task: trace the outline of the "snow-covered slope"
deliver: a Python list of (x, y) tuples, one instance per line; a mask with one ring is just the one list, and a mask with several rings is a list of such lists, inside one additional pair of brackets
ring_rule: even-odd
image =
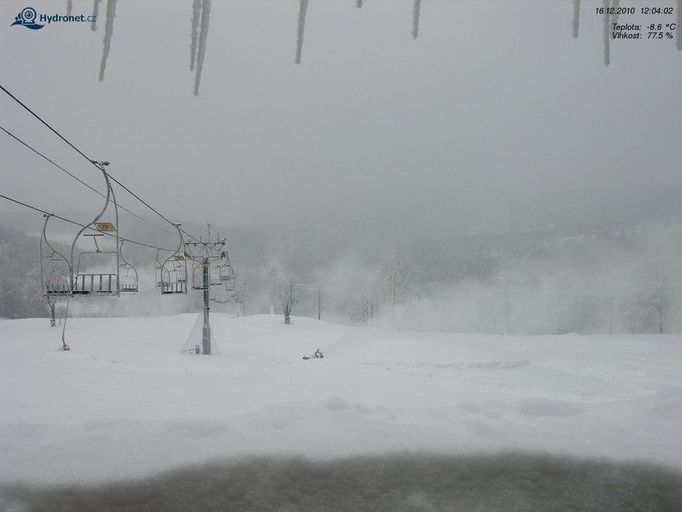
[[(466, 453), (515, 450), (628, 460), (637, 459), (682, 468), (682, 335), (508, 337), (487, 335), (412, 333), (342, 326), (295, 317), (291, 326), (283, 325), (281, 317), (265, 315), (237, 318), (216, 314), (211, 318), (221, 355), (193, 357), (179, 352), (196, 318), (192, 315), (148, 318), (72, 318), (68, 334), (72, 352), (58, 352), (59, 334), (43, 318), (0, 322), (0, 481), (81, 482), (127, 478), (187, 464), (247, 454), (302, 454), (312, 458), (417, 450), (444, 453)], [(301, 356), (320, 347), (326, 358), (304, 361)]]

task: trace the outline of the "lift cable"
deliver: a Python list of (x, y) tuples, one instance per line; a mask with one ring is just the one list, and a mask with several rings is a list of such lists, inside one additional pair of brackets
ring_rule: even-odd
[[(2, 126), (0, 126), (0, 129), (9, 136), (21, 144), (34, 153), (39, 156), (83, 185), (103, 198), (106, 197), (105, 195), (54, 161), (14, 134)], [(160, 230), (169, 235), (175, 235), (175, 234), (167, 230), (156, 225), (133, 212), (121, 204), (117, 204), (120, 208), (136, 218), (157, 229)]]
[[(28, 208), (41, 213), (44, 215), (49, 215), (55, 218), (82, 228), (87, 226), (75, 221), (39, 208), (3, 194), (0, 194), (0, 198), (7, 200), (14, 203)], [(162, 247), (158, 247), (127, 238), (121, 237), (119, 235), (119, 240), (126, 241), (130, 243), (156, 250), (160, 250), (170, 252), (174, 252), (174, 250)], [(106, 232), (100, 232), (105, 235), (114, 237), (116, 236)], [(97, 231), (96, 229), (87, 227), (92, 231)]]
[[(84, 158), (100, 172), (102, 172), (95, 160), (90, 158), (36, 113), (1, 84), (0, 85), (0, 89), (10, 97), (64, 142)], [(129, 188), (123, 184), (113, 176), (109, 175), (110, 179), (116, 183), (143, 204), (172, 226), (176, 226), (177, 225), (162, 214)], [(183, 231), (187, 236), (197, 241), (197, 238)]]

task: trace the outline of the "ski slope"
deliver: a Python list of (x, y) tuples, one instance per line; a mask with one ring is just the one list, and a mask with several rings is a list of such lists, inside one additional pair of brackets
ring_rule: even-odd
[[(59, 332), (42, 319), (0, 321), (0, 482), (86, 483), (133, 478), (191, 464), (246, 455), (302, 455), (314, 459), (407, 451), (464, 454), (513, 450), (626, 461), (639, 460), (682, 469), (682, 335), (547, 336), (521, 337), (492, 335), (402, 332), (336, 325), (296, 316), (287, 327), (280, 316), (262, 315), (236, 318), (214, 313), (211, 321), (221, 355), (198, 356), (179, 353), (195, 320), (195, 315), (142, 318), (78, 318), (69, 320), (68, 340), (73, 350), (59, 353)], [(325, 359), (301, 360), (319, 347)]]

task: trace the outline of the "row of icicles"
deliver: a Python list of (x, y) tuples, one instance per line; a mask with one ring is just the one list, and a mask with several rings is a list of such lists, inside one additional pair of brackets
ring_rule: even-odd
[[(211, 0), (192, 0), (191, 36), (190, 53), (190, 70), (195, 73), (194, 86), (194, 95), (198, 96), (206, 49), (211, 8)], [(104, 41), (99, 73), (99, 81), (103, 81), (111, 43), (117, 0), (107, 0), (106, 9)], [(300, 64), (302, 57), (303, 41), (306, 17), (309, 0), (299, 0), (299, 7), (297, 27), (297, 41), (295, 59), (295, 64)], [(412, 35), (415, 40), (418, 36), (421, 0), (413, 0), (413, 14)], [(101, 0), (93, 0), (93, 6), (92, 13), (94, 20), (91, 25), (92, 32), (97, 30), (96, 20), (99, 13)], [(72, 14), (73, 0), (67, 0), (67, 15)], [(361, 8), (364, 0), (356, 0), (356, 7)]]
[[(191, 36), (190, 53), (190, 70), (195, 73), (194, 86), (194, 95), (198, 96), (206, 49), (211, 8), (211, 0), (192, 0)], [(104, 41), (99, 73), (99, 80), (103, 81), (110, 48), (117, 0), (107, 0), (106, 9)], [(299, 0), (299, 6), (297, 24), (297, 40), (295, 56), (295, 64), (301, 64), (305, 25), (309, 0)], [(604, 65), (608, 66), (610, 62), (611, 23), (618, 23), (618, 14), (604, 14), (603, 22)], [(421, 0), (413, 0), (412, 21), (412, 38), (417, 39), (419, 32), (419, 28), (421, 5)], [(682, 50), (682, 0), (677, 0), (677, 13), (676, 42), (678, 50)], [(573, 37), (577, 38), (579, 34), (579, 28), (581, 0), (573, 0)], [(95, 18), (91, 25), (93, 31), (97, 31), (96, 20), (98, 15), (101, 0), (93, 0), (92, 14)], [(604, 7), (618, 9), (621, 0), (602, 0)], [(72, 0), (67, 0), (67, 14), (71, 14), (73, 6)], [(363, 0), (355, 0), (357, 8), (363, 8)]]
[[(603, 16), (603, 61), (605, 66), (610, 65), (610, 43), (613, 36), (611, 29), (611, 25), (618, 22), (618, 9), (620, 5), (620, 0), (601, 0), (606, 12)], [(677, 49), (682, 51), (682, 0), (677, 0), (677, 13), (676, 32), (675, 36)], [(579, 34), (579, 28), (581, 0), (573, 0), (573, 37), (577, 38)], [(608, 14), (611, 12), (615, 12), (615, 14)]]

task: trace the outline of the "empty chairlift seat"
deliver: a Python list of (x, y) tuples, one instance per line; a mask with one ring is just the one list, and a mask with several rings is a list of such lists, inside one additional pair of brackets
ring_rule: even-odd
[(173, 254), (158, 268), (157, 281), (158, 285), (161, 289), (161, 293), (166, 295), (171, 294), (183, 294), (187, 293), (187, 281), (186, 260), (183, 255)]
[(43, 295), (49, 298), (55, 298), (71, 295), (71, 280), (72, 272), (69, 262), (64, 255), (53, 247), (48, 240), (47, 235), (47, 229), (48, 223), (52, 215), (46, 214), (40, 241), (40, 247), (41, 279)]
[(138, 273), (135, 267), (125, 260), (123, 252), (123, 246), (126, 240), (122, 240), (120, 245), (119, 252), (120, 259), (119, 272), (119, 288), (121, 293), (137, 293), (139, 285)]
[(117, 274), (113, 273), (81, 273), (74, 276), (73, 283), (72, 293), (80, 295), (91, 294), (114, 294), (118, 292), (117, 283)]
[(44, 295), (49, 296), (65, 296), (70, 294), (71, 290), (70, 286), (66, 283), (59, 283), (45, 282), (44, 285)]
[(161, 294), (182, 294), (186, 293), (187, 289), (187, 285), (186, 281), (177, 281), (173, 282), (169, 281), (167, 282), (163, 281), (161, 285)]

